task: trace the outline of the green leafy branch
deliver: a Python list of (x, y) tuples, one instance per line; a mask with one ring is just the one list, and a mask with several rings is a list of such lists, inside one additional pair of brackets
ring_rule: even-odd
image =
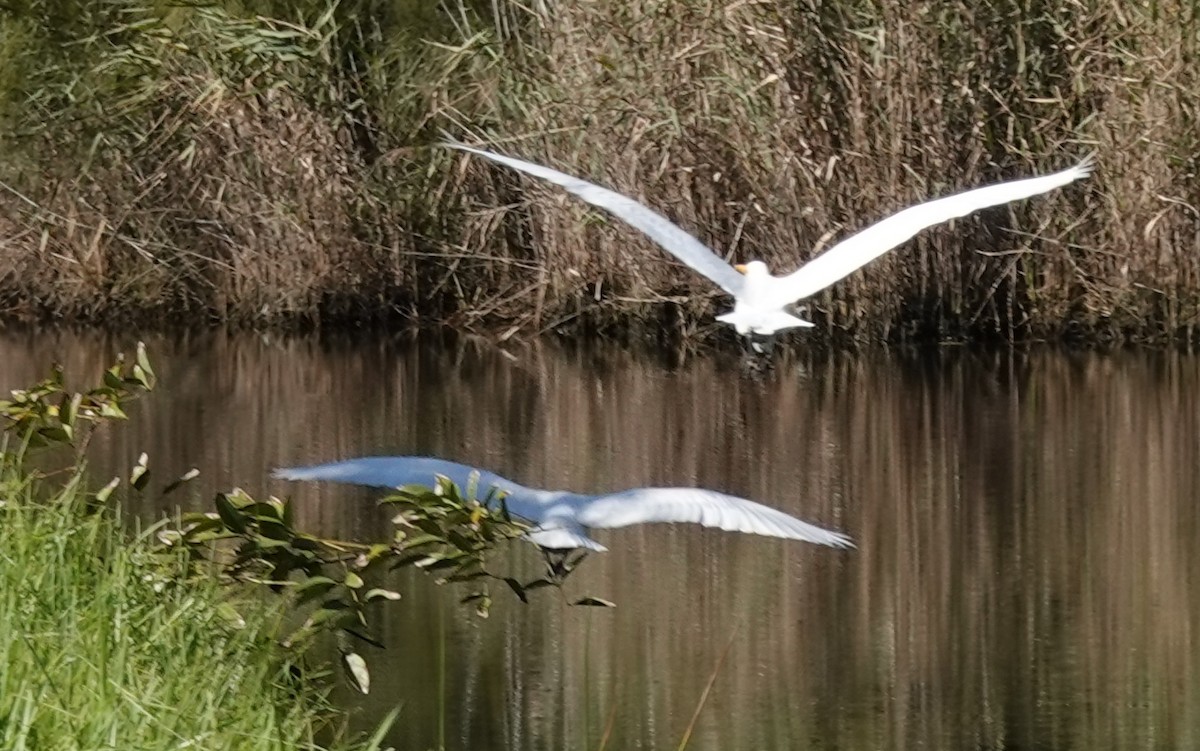
[(548, 578), (524, 585), (513, 578), (493, 574), (487, 567), (488, 558), (501, 544), (525, 534), (527, 527), (510, 516), (501, 498), (491, 493), (480, 500), (441, 477), (433, 487), (413, 486), (402, 488), (381, 502), (397, 511), (392, 520), (393, 533), (387, 542), (364, 543), (324, 538), (297, 529), (292, 501), (271, 497), (261, 502), (239, 489), (215, 495), (215, 511), (182, 515), (177, 525), (159, 530), (159, 539), (170, 548), (184, 547), (201, 575), (216, 575), (233, 582), (258, 584), (290, 597), (290, 605), (306, 615), (301, 625), (283, 639), (284, 646), (305, 645), (324, 632), (336, 637), (353, 684), (365, 693), (370, 687), (365, 661), (351, 645), (357, 642), (384, 647), (371, 633), (369, 611), (377, 604), (401, 599), (400, 593), (379, 583), (387, 573), (410, 566), (436, 577), (439, 583), (473, 583), (472, 590), (460, 600), (473, 605), (478, 616), (487, 617), (492, 600), (486, 582), (501, 579), (526, 602), (525, 591), (553, 584)]
[(118, 355), (117, 362), (103, 373), (102, 384), (83, 392), (71, 392), (66, 389), (62, 366), (54, 365), (50, 377), (27, 389), (13, 390), (10, 399), (0, 401), (0, 431), (20, 437), (25, 448), (38, 448), (55, 445), (69, 445), (82, 454), (96, 428), (109, 421), (128, 419), (124, 407), (129, 401), (154, 388), (156, 377), (147, 357), (144, 344), (139, 342), (134, 363), (126, 363), (124, 355)]

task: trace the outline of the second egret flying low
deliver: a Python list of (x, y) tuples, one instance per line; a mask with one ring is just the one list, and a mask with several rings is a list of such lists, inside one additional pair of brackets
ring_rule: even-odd
[(975, 189), (913, 206), (877, 223), (839, 243), (790, 274), (774, 277), (765, 263), (756, 260), (731, 266), (704, 244), (659, 213), (619, 193), (541, 165), (450, 141), (443, 145), (475, 154), (556, 184), (590, 204), (606, 210), (648, 236), (660, 246), (735, 298), (734, 310), (716, 317), (755, 342), (790, 328), (815, 325), (795, 315), (793, 304), (831, 285), (917, 234), (920, 230), (985, 208), (1037, 195), (1068, 184), (1090, 174), (1094, 165), (1089, 157), (1070, 169), (1043, 176), (1006, 182)]
[(784, 513), (749, 500), (698, 488), (639, 488), (609, 494), (589, 495), (524, 487), (488, 471), (437, 458), (404, 456), (357, 458), (310, 466), (275, 470), (274, 477), (296, 481), (328, 481), (391, 488), (415, 485), (432, 486), (439, 475), (447, 478), (464, 491), (474, 478), (481, 496), (493, 487), (505, 494), (504, 502), (512, 515), (535, 525), (525, 537), (544, 549), (559, 551), (578, 549), (603, 552), (606, 548), (586, 535), (588, 528), (615, 528), (652, 522), (690, 522), (726, 530), (804, 541), (841, 548), (854, 547), (848, 536), (809, 524)]

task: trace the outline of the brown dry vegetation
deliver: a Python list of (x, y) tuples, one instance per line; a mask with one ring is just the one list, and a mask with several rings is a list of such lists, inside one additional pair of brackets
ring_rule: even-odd
[(701, 335), (719, 330), (709, 316), (728, 304), (706, 283), (627, 228), (552, 189), (474, 159), (432, 148), (443, 130), (594, 179), (655, 205), (732, 259), (760, 258), (783, 270), (900, 207), (935, 195), (1058, 168), (1096, 150), (1100, 169), (1085, 183), (930, 231), (811, 301), (818, 334), (879, 338), (1092, 336), (1195, 339), (1200, 307), (1198, 7), (1190, 3), (1008, 2), (895, 3), (858, 0), (630, 0), (623, 2), (344, 0), (340, 4), (230, 1), (205, 10), (137, 8), (130, 1), (26, 0), (0, 12), (0, 176), (14, 189), (0, 197), (0, 308), (9, 313), (95, 319), (165, 317), (258, 323), (384, 320), (529, 333), (556, 327)]

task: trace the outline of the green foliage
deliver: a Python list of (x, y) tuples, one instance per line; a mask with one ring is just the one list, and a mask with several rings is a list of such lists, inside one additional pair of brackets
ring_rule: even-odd
[[(40, 0), (10, 11), (11, 16), (0, 28), (22, 29), (29, 40), (27, 49), (10, 52), (26, 75), (21, 82), (24, 118), (15, 130), (25, 137), (53, 132), (56, 138), (72, 132), (88, 147), (145, 145), (146, 139), (162, 134), (144, 114), (161, 111), (167, 104), (202, 113), (232, 91), (242, 95), (261, 95), (304, 79), (288, 73), (328, 58), (327, 47), (333, 31), (333, 4), (306, 26), (260, 16), (242, 17), (218, 5), (160, 7), (134, 2), (73, 3), (60, 0)], [(66, 53), (52, 61), (31, 62), (22, 59), (52, 45)], [(176, 120), (175, 127), (190, 124), (185, 118)]]
[(28, 448), (36, 448), (54, 444), (71, 446), (81, 451), (85, 448), (95, 428), (108, 421), (126, 419), (124, 405), (138, 396), (153, 389), (155, 382), (155, 375), (147, 357), (144, 344), (139, 343), (134, 363), (126, 363), (123, 354), (103, 375), (101, 384), (83, 392), (71, 392), (66, 389), (62, 367), (55, 366), (50, 377), (28, 389), (14, 390), (9, 400), (0, 400), (0, 430), (18, 436)]
[[(334, 716), (313, 676), (306, 677), (303, 654), (277, 644), (278, 613), (214, 579), (192, 577), (193, 563), (182, 549), (163, 547), (153, 532), (133, 534), (116, 507), (95, 504), (113, 491), (89, 492), (81, 464), (53, 476), (30, 469), (25, 456), (36, 445), (39, 455), (57, 448), (81, 449), (100, 425), (125, 418), (127, 402), (153, 387), (155, 376), (141, 346), (133, 363), (119, 362), (104, 373), (101, 384), (82, 392), (68, 392), (59, 369), (47, 380), (0, 404), (5, 440), (0, 449), (0, 650), (0, 746), (6, 749), (179, 748), (231, 748), (268, 751), (325, 748), (315, 739)], [(144, 489), (150, 471), (144, 454), (130, 474), (130, 487)], [(336, 748), (378, 748), (378, 740), (363, 744), (337, 743)]]
[[(332, 634), (338, 643), (350, 681), (365, 693), (369, 686), (369, 673), (364, 659), (352, 645), (359, 642), (384, 647), (372, 634), (370, 615), (375, 606), (401, 600), (401, 594), (386, 585), (389, 573), (408, 566), (428, 573), (439, 583), (462, 583), (470, 588), (460, 601), (473, 606), (477, 616), (487, 617), (492, 600), (487, 582), (499, 579), (525, 603), (531, 590), (560, 585), (578, 560), (550, 569), (545, 577), (524, 583), (513, 577), (494, 574), (488, 567), (488, 558), (503, 543), (525, 534), (527, 526), (511, 517), (495, 489), (478, 499), (472, 487), (464, 491), (445, 478), (439, 478), (434, 487), (412, 486), (399, 489), (381, 502), (394, 512), (392, 536), (387, 541), (372, 543), (327, 539), (296, 529), (291, 502), (272, 497), (260, 502), (240, 490), (217, 494), (213, 512), (185, 514), (178, 525), (160, 529), (159, 539), (170, 548), (187, 550), (198, 575), (261, 585), (289, 598), (290, 607), (304, 616), (299, 626), (282, 639), (285, 645), (305, 646), (322, 634)], [(612, 605), (590, 596), (575, 604)]]

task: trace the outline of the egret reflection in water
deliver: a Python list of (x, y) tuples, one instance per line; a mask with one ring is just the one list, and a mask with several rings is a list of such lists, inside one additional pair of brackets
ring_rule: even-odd
[(609, 494), (590, 495), (525, 487), (485, 470), (437, 458), (401, 456), (397, 457), (364, 457), (304, 467), (276, 469), (275, 477), (297, 481), (328, 481), (393, 488), (416, 484), (432, 485), (440, 475), (464, 489), (473, 485), (483, 489), (495, 488), (504, 494), (504, 502), (512, 514), (535, 525), (525, 537), (543, 549), (605, 551), (606, 547), (587, 536), (588, 528), (608, 529), (655, 522), (689, 522), (725, 530), (805, 541), (839, 548), (854, 547), (848, 536), (816, 526), (759, 503), (705, 489), (693, 488), (637, 488)]
[(619, 193), (544, 166), (450, 141), (443, 145), (477, 155), (560, 186), (590, 204), (606, 210), (648, 236), (660, 246), (735, 298), (734, 310), (716, 317), (720, 321), (733, 325), (738, 333), (749, 338), (756, 351), (763, 351), (759, 343), (786, 329), (815, 325), (795, 315), (794, 304), (826, 288), (927, 228), (984, 208), (1023, 199), (1061, 187), (1089, 175), (1094, 167), (1090, 157), (1071, 168), (1048, 175), (1006, 182), (975, 189), (909, 207), (844, 240), (790, 274), (778, 277), (771, 274), (766, 264), (757, 260), (732, 266), (703, 243), (655, 211)]

